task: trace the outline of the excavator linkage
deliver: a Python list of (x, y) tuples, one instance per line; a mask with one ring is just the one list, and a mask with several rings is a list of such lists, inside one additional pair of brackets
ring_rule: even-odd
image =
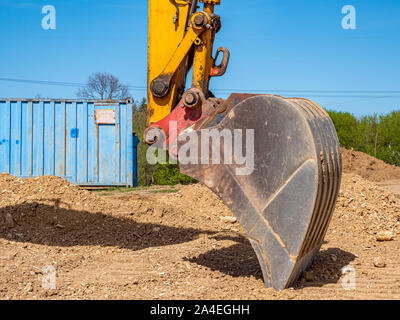
[[(218, 195), (235, 215), (247, 233), (261, 266), (266, 286), (281, 290), (293, 284), (301, 273), (311, 264), (323, 241), (334, 209), (341, 181), (341, 157), (339, 144), (335, 129), (328, 115), (320, 106), (309, 100), (297, 98), (289, 99), (268, 95), (261, 95), (247, 98), (233, 106), (228, 107), (247, 95), (234, 94), (226, 102), (228, 110), (225, 116), (217, 118), (208, 129), (227, 130), (232, 131), (254, 129), (254, 171), (248, 175), (236, 175), (237, 169), (241, 166), (236, 164), (181, 164), (181, 172), (202, 182)], [(220, 149), (222, 159), (225, 151), (222, 143)], [(199, 140), (203, 130), (198, 130)]]

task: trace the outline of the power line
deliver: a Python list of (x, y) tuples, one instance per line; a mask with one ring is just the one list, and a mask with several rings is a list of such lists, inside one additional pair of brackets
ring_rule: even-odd
[(64, 82), (51, 81), (39, 80), (30, 80), (24, 79), (4, 78), (0, 78), (0, 81), (14, 82), (23, 83), (39, 84), (48, 85), (67, 86), (72, 87), (83, 87), (86, 85), (82, 83)]
[[(250, 89), (245, 91), (248, 92), (255, 93), (269, 91), (267, 92), (280, 93), (278, 92), (285, 93), (321, 93), (334, 94), (332, 93), (341, 94), (370, 94), (374, 93), (379, 94), (400, 94), (400, 91), (390, 90), (289, 90), (285, 89), (281, 90), (273, 89), (274, 90), (268, 89)], [(231, 92), (240, 91), (244, 91), (244, 89), (215, 89), (213, 91), (218, 92), (222, 91), (223, 92), (227, 91)]]
[[(216, 92), (223, 94), (228, 94), (233, 92), (244, 93), (265, 93), (263, 94), (271, 93), (295, 95), (297, 94), (304, 95), (308, 97), (319, 98), (366, 98), (377, 99), (396, 98), (400, 98), (400, 91), (392, 90), (301, 90), (291, 90), (283, 89), (285, 90), (271, 89), (239, 89), (217, 88), (211, 91)], [(0, 81), (46, 85), (73, 87), (81, 88), (86, 86), (86, 83), (68, 82), (41, 80), (32, 80), (0, 77)], [(147, 86), (128, 85), (128, 89), (135, 91), (147, 91)]]
[[(66, 86), (69, 87), (84, 87), (88, 84), (83, 83), (69, 82), (50, 81), (46, 80), (31, 80), (25, 79), (5, 78), (0, 78), (0, 81), (12, 82), (23, 83), (37, 84), (44, 85)], [(143, 86), (134, 86), (128, 85), (128, 88), (134, 90), (147, 90), (147, 87)]]

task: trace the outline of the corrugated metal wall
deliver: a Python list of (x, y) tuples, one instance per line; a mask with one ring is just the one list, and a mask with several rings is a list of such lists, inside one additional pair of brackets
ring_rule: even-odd
[(137, 186), (137, 165), (136, 148), (139, 141), (132, 132), (132, 104), (124, 101), (94, 101), (60, 100), (51, 101), (43, 100), (0, 99), (0, 172), (9, 173), (18, 177), (29, 177), (45, 175), (56, 175), (76, 184), (90, 186)]

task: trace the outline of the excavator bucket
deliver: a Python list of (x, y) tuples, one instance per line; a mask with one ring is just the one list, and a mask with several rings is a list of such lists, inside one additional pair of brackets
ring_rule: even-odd
[[(242, 146), (249, 142), (254, 144), (246, 147), (248, 152), (252, 152), (253, 170), (248, 170), (247, 174), (237, 174), (243, 166), (243, 162), (214, 163), (208, 162), (180, 164), (181, 172), (202, 182), (221, 198), (234, 214), (246, 232), (258, 258), (266, 286), (281, 290), (294, 284), (303, 271), (309, 267), (320, 248), (329, 225), (339, 190), (341, 179), (341, 157), (339, 143), (333, 123), (326, 112), (314, 102), (299, 98), (285, 99), (279, 96), (234, 94), (224, 103), (228, 110), (221, 116), (217, 116), (207, 129), (217, 129), (220, 133), (230, 131), (232, 137), (241, 137), (236, 133), (241, 131)], [(226, 143), (211, 143), (208, 154), (220, 152), (221, 160), (225, 158), (227, 150)], [(197, 130), (195, 134), (200, 142), (205, 130)], [(253, 132), (254, 141), (248, 139), (249, 129)], [(201, 154), (200, 146), (193, 145)], [(185, 148), (189, 147), (190, 142), (185, 141)], [(178, 142), (180, 148), (184, 143)], [(235, 141), (234, 148), (238, 145)]]

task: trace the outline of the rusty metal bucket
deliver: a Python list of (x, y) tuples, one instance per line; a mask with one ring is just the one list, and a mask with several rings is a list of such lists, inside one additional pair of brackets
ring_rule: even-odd
[[(236, 174), (242, 165), (236, 162), (226, 163), (180, 164), (181, 172), (202, 182), (221, 198), (224, 203), (230, 208), (247, 233), (261, 266), (266, 286), (281, 290), (292, 285), (303, 271), (309, 267), (320, 248), (329, 225), (338, 194), (341, 180), (341, 157), (339, 143), (333, 123), (326, 112), (314, 102), (299, 98), (287, 99), (270, 95), (247, 96), (243, 101), (243, 95), (233, 95), (226, 103), (229, 109), (225, 115), (214, 120), (208, 129), (229, 130), (232, 136), (240, 129), (245, 133), (247, 129), (254, 130), (254, 170), (247, 174)], [(223, 143), (211, 143), (209, 155), (217, 147), (222, 159), (226, 156), (227, 146)], [(202, 130), (198, 130), (194, 132), (201, 141)], [(242, 144), (247, 141), (243, 133)], [(179, 142), (179, 147), (183, 146), (183, 142)]]

